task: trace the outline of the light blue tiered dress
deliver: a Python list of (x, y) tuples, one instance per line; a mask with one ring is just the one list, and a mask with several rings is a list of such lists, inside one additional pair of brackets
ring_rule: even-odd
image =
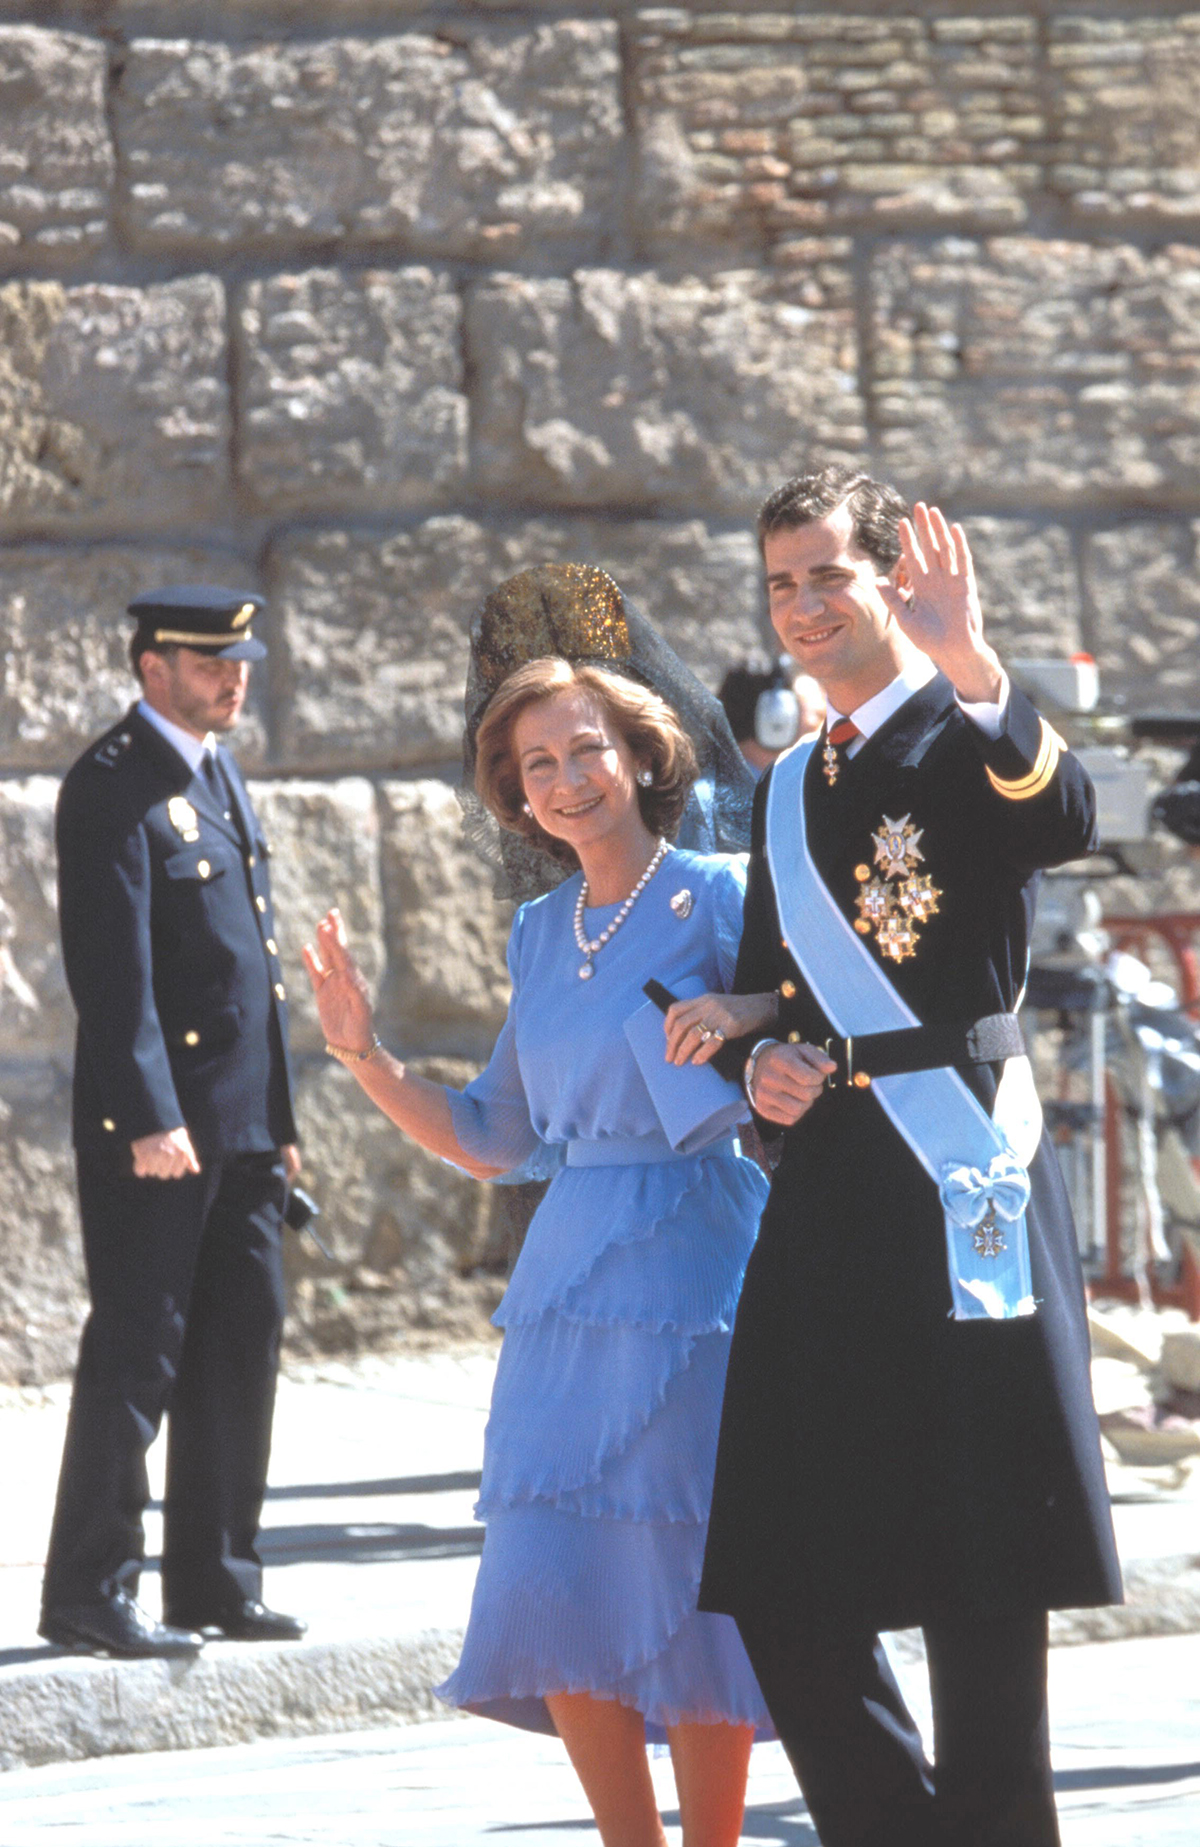
[[(535, 1216), (495, 1322), (505, 1330), (487, 1433), (478, 1515), (488, 1526), (462, 1658), (439, 1694), (448, 1702), (528, 1729), (554, 1731), (542, 1695), (565, 1690), (613, 1696), (644, 1714), (647, 1738), (659, 1742), (679, 1719), (746, 1724), (771, 1737), (770, 1719), (732, 1619), (696, 1611), (730, 1331), (741, 1283), (767, 1190), (766, 1179), (728, 1135), (684, 1158), (668, 1144), (622, 1028), (652, 975), (674, 990), (689, 975), (714, 992), (730, 986), (740, 932), (744, 868), (739, 860), (672, 850), (584, 981), (571, 923), (581, 875), (517, 912), (508, 952), (514, 997), (488, 1068), (463, 1092), (446, 1092), (463, 1150), (486, 1164), (513, 1168), (548, 1150), (558, 1169)], [(593, 939), (620, 907), (590, 909), (584, 927)]]

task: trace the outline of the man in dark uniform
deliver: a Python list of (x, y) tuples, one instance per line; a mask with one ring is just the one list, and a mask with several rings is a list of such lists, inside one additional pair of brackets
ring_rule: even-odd
[[(45, 1575), (40, 1634), (63, 1647), (128, 1656), (194, 1654), (207, 1627), (240, 1639), (296, 1638), (306, 1625), (263, 1607), (256, 1539), (266, 1476), (283, 1306), (280, 1220), (299, 1164), (288, 1061), (285, 995), (272, 916), (266, 845), (234, 760), (217, 740), (239, 720), (252, 663), (267, 652), (251, 629), (262, 599), (208, 586), (177, 586), (137, 597), (131, 659), (143, 697), (66, 775), (57, 812), (60, 914), (66, 975), (79, 1018), (72, 1107), (82, 1225), (92, 1309), (82, 1340)], [(169, 1415), (162, 1582), (165, 1623), (154, 1622), (136, 1603), (148, 1485), (144, 1456), (166, 1409)]]
[[(1013, 1017), (1024, 979), (1038, 869), (1085, 855), (1094, 845), (1094, 795), (1079, 764), (1008, 679), (985, 639), (965, 533), (919, 503), (911, 521), (893, 489), (833, 467), (778, 489), (759, 515), (772, 619), (782, 644), (823, 684), (829, 707), (826, 734), (771, 768), (758, 791), (737, 990), (779, 994), (778, 1027), (748, 1058), (746, 1086), (766, 1132), (782, 1135), (782, 1155), (741, 1299), (729, 1370), (701, 1607), (734, 1615), (825, 1847), (1049, 1847), (1059, 1839), (1049, 1767), (1046, 1691), (1047, 1610), (1120, 1601), (1120, 1582), (1090, 1386), (1085, 1305), (1072, 1220)], [(958, 1267), (945, 1173), (936, 1183), (920, 1152), (944, 1127), (919, 1111), (949, 1084), (1026, 1189), (1027, 1283), (1008, 1295), (987, 1281), (1017, 1230), (983, 1200)], [(920, 1625), (925, 1631), (934, 1713), (935, 1765), (930, 1765), (878, 1640), (878, 1631)], [(912, 1025), (856, 1042), (835, 1036), (849, 985), (877, 999), (883, 978)], [(820, 907), (833, 951), (818, 962), (805, 952)], [(881, 1082), (906, 1072), (909, 1091)], [(772, 807), (772, 782), (792, 800)]]

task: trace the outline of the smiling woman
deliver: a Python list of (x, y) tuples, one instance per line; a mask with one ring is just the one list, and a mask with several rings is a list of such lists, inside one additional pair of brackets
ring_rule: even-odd
[[(552, 1175), (495, 1321), (506, 1330), (488, 1427), (479, 1512), (488, 1525), (462, 1660), (439, 1694), (451, 1704), (532, 1730), (558, 1731), (583, 1782), (606, 1847), (665, 1847), (644, 1748), (647, 1739), (670, 1740), (687, 1847), (733, 1847), (739, 1837), (750, 1742), (770, 1724), (734, 1623), (696, 1611), (722, 1389), (735, 1306), (766, 1189), (763, 1172), (743, 1156), (731, 1128), (749, 1114), (739, 1091), (702, 1067), (723, 1040), (757, 1032), (775, 1016), (776, 996), (728, 993), (742, 923), (742, 859), (673, 847), (698, 756), (673, 706), (631, 674), (596, 665), (596, 627), (577, 622), (584, 662), (546, 655), (518, 664), (520, 630), (500, 589), (495, 633), (484, 624), (473, 635), (473, 670), (486, 640), (504, 663), (481, 701), (475, 738), (476, 790), (499, 825), (575, 871), (516, 912), (509, 949), (511, 1008), (486, 1070), (461, 1093), (410, 1075), (374, 1038), (369, 997), (335, 913), (323, 920), (308, 961), (328, 1042), (376, 1103), (407, 1133), (482, 1179), (537, 1166)], [(625, 615), (618, 587), (590, 566), (541, 567), (536, 578), (536, 635), (600, 604), (618, 629)], [(642, 1044), (648, 978), (682, 996)], [(683, 669), (659, 646), (678, 682), (687, 691)]]
[[(635, 808), (647, 840), (676, 833), (696, 771), (695, 753), (674, 712), (659, 696), (631, 679), (592, 665), (574, 665), (559, 657), (532, 661), (504, 681), (488, 707), (477, 734), (477, 789), (502, 824), (573, 868), (580, 863), (579, 845), (604, 836), (613, 817)], [(609, 902), (592, 886), (596, 903)]]

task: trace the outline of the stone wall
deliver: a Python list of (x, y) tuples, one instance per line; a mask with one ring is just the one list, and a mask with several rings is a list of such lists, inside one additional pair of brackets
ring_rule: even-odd
[(275, 844), (282, 950), (290, 973), (306, 1141), (335, 1265), (293, 1248), (294, 1339), (312, 1345), (388, 1336), (401, 1327), (467, 1325), (495, 1288), (484, 1276), (520, 1213), (502, 1189), (480, 1189), (404, 1145), (322, 1058), (297, 954), (314, 918), (337, 897), (379, 996), (388, 1041), (455, 1081), (478, 1064), (502, 1015), (505, 919), (460, 843), (453, 792), (467, 623), (487, 584), (531, 561), (578, 557), (607, 565), (709, 683), (763, 636), (750, 518), (758, 498), (786, 472), (833, 457), (861, 457), (969, 520), (994, 633), (1010, 652), (1096, 652), (1110, 692), (1179, 710), (1198, 704), (1196, 546), (1200, 523), (1200, 12), (1175, 4), (897, 3), (740, 9), (595, 0), (425, 4), (412, 0), (0, 0), (0, 1378), (43, 1379), (69, 1366), (81, 1302), (66, 1121), (71, 1019), (55, 938), (52, 815), (57, 776), (130, 697), (120, 613), (131, 595), (161, 580), (203, 577), (265, 590), (272, 646), (239, 747)]

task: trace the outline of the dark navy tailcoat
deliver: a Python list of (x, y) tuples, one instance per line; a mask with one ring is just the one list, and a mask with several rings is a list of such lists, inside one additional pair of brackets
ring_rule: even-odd
[[(970, 1614), (1099, 1604), (1120, 1599), (1120, 1582), (1090, 1384), (1088, 1331), (1074, 1225), (1054, 1154), (1044, 1134), (1032, 1162), (1028, 1226), (1037, 1314), (1009, 1321), (952, 1321), (942, 1207), (931, 1181), (869, 1090), (829, 1090), (783, 1138), (782, 1154), (737, 1313), (700, 1607), (760, 1618), (776, 1609), (840, 1614), (888, 1629)], [(992, 741), (966, 717), (941, 674), (902, 706), (827, 786), (817, 750), (805, 776), (805, 816), (814, 863), (850, 922), (881, 821), (910, 817), (940, 902), (908, 960), (884, 960), (873, 937), (861, 937), (921, 1022), (958, 1022), (1015, 1009), (1025, 976), (1039, 869), (1076, 858), (1094, 846), (1094, 797), (1086, 775), (1019, 692), (1011, 692), (1001, 738)], [(782, 941), (772, 877), (764, 849), (765, 780), (758, 793), (737, 990), (757, 993), (793, 983), (779, 1030), (820, 1045), (834, 1033)], [(990, 1112), (1002, 1067), (972, 1066), (961, 1074)]]

